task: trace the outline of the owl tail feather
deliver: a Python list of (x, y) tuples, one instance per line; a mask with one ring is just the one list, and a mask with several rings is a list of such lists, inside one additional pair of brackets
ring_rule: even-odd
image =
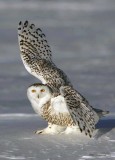
[(104, 111), (100, 109), (93, 108), (96, 113), (98, 114), (99, 118), (101, 118), (110, 113), (108, 112), (110, 111)]

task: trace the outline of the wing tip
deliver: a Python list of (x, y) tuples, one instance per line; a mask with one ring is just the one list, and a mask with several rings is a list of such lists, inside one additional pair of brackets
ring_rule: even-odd
[(27, 27), (29, 23), (28, 20), (25, 20), (24, 23), (21, 21), (19, 21), (19, 26), (18, 30), (23, 27), (24, 24), (24, 27)]
[(24, 23), (25, 28), (27, 26), (28, 26), (29, 23), (27, 19)]
[(20, 34), (22, 30), (23, 26), (23, 24), (21, 20), (18, 25), (18, 34)]
[(22, 25), (22, 21), (21, 22), (20, 20), (19, 25)]

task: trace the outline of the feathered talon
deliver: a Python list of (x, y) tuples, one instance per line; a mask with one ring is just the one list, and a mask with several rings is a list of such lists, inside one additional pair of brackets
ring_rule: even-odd
[(44, 134), (44, 130), (38, 130), (33, 133), (37, 134)]
[(55, 134), (59, 134), (65, 130), (65, 127), (52, 124), (49, 124), (51, 125), (47, 125), (49, 126), (45, 128), (46, 129), (40, 130), (35, 131), (35, 134), (49, 134), (54, 135)]

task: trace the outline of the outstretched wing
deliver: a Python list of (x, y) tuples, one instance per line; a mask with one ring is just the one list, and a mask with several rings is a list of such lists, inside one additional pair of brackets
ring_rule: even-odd
[(90, 136), (91, 137), (95, 128), (95, 124), (98, 122), (99, 118), (99, 116), (97, 114), (89, 104), (88, 101), (75, 90), (72, 87), (68, 86), (62, 86), (60, 89), (61, 94), (65, 99), (66, 104), (72, 118), (75, 124), (79, 124), (78, 125), (80, 129), (82, 131), (80, 132), (85, 131), (85, 134)]
[(24, 64), (27, 70), (30, 72), (29, 66), (30, 67), (28, 62), (25, 60), (28, 60), (28, 56), (33, 62), (34, 64), (34, 60), (39, 59), (44, 59), (51, 62), (52, 60), (51, 61), (52, 56), (50, 46), (49, 46), (45, 36), (41, 29), (39, 28), (36, 29), (35, 25), (33, 24), (29, 24), (29, 22), (27, 21), (24, 22), (24, 24), (20, 21), (18, 28), (18, 35), (19, 45), (21, 53), (21, 57)]
[(33, 24), (29, 24), (28, 21), (25, 21), (24, 24), (21, 22), (19, 23), (18, 32), (18, 36), (20, 49), (21, 53), (21, 57), (25, 67), (29, 73), (41, 80), (43, 84), (47, 84), (46, 83), (55, 91), (53, 92), (59, 92), (59, 88), (63, 85), (70, 85), (70, 83), (66, 75), (63, 71), (56, 67), (56, 66), (52, 61), (52, 56), (50, 47), (48, 44), (44, 34), (42, 32), (40, 28), (36, 29), (35, 25)]

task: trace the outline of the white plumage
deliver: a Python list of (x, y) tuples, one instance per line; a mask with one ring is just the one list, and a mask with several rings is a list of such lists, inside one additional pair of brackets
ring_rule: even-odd
[(41, 115), (49, 124), (47, 128), (41, 131), (37, 131), (38, 134), (42, 133), (47, 134), (51, 133), (55, 134), (64, 131), (65, 129), (70, 132), (69, 127), (76, 131), (77, 126), (79, 126), (80, 132), (84, 131), (86, 135), (88, 135), (91, 137), (95, 128), (95, 125), (98, 121), (100, 117), (108, 113), (98, 109), (96, 109), (89, 105), (88, 101), (78, 92), (74, 89), (66, 74), (55, 65), (52, 60), (52, 55), (50, 47), (48, 43), (44, 34), (40, 28), (36, 29), (35, 24), (30, 24), (26, 20), (23, 25), (22, 21), (19, 24), (18, 31), (19, 47), (20, 45), (21, 57), (24, 65), (28, 72), (37, 78), (42, 81), (43, 84), (34, 84), (29, 87), (27, 91), (28, 98), (31, 102), (32, 106), (36, 113)]
[[(91, 137), (95, 128), (95, 124), (98, 122), (99, 118), (107, 113), (108, 112), (103, 112), (102, 110), (98, 110), (98, 111), (94, 108), (93, 108), (89, 105), (88, 100), (87, 102), (83, 96), (82, 96), (75, 90), (72, 87), (68, 86), (62, 86), (60, 89), (60, 95), (56, 97), (53, 96), (53, 94), (52, 89), (48, 86), (43, 84), (37, 83), (30, 86), (27, 91), (28, 98), (30, 101), (36, 113), (39, 114), (47, 121), (51, 124), (57, 125), (59, 129), (59, 126), (63, 126), (65, 128), (63, 129), (68, 129), (68, 127), (79, 126), (81, 132), (85, 130), (85, 134), (90, 136)], [(41, 133), (41, 131), (37, 131), (37, 133)], [(44, 133), (44, 130), (42, 130), (42, 133)]]

